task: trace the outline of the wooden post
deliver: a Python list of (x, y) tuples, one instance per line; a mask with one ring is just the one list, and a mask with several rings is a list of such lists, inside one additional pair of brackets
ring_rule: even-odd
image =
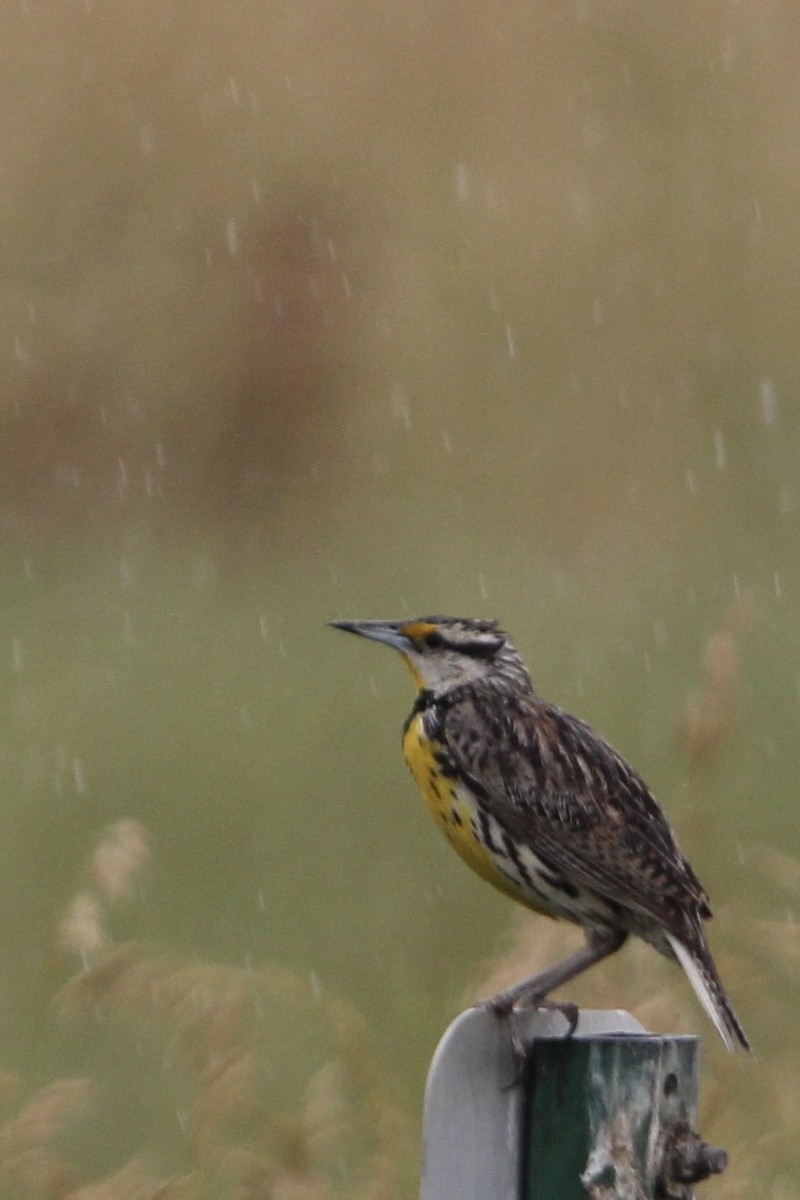
[(545, 1010), (515, 1017), (527, 1054), (525, 1065), (516, 1064), (507, 1027), (486, 1009), (474, 1009), (462, 1014), (444, 1035), (431, 1064), (425, 1100), (421, 1200), (621, 1200), (690, 1200), (691, 1184), (725, 1168), (725, 1152), (706, 1146), (695, 1133), (698, 1052), (696, 1039), (649, 1036), (629, 1013), (581, 1011), (574, 1036), (565, 1039), (566, 1019), (558, 1012)]

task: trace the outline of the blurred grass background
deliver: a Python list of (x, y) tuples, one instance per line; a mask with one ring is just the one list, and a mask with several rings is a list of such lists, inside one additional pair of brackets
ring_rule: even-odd
[[(468, 874), (434, 832), (400, 760), (399, 733), (412, 693), (399, 663), (326, 631), (325, 619), (441, 611), (502, 617), (544, 693), (592, 721), (636, 763), (668, 806), (684, 846), (716, 901), (715, 949), (759, 1058), (731, 1063), (675, 971), (633, 948), (579, 983), (581, 1003), (637, 1006), (656, 1028), (702, 1032), (707, 1049), (705, 1136), (727, 1145), (733, 1163), (715, 1195), (796, 1196), (800, 1091), (787, 1062), (798, 1006), (796, 754), (798, 708), (800, 184), (800, 11), (792, 5), (580, 3), (245, 3), (55, 1), (0, 9), (3, 204), (0, 208), (0, 597), (0, 782), (2, 786), (0, 1060), (6, 1069), (5, 1194), (28, 1196), (413, 1195), (421, 1089), (428, 1060), (445, 1022), (486, 983), (493, 954), (519, 975), (575, 935), (525, 917)], [(125, 903), (95, 882), (88, 941), (65, 939), (91, 970), (71, 982), (55, 932), (77, 893), (98, 831), (125, 818), (139, 822), (152, 859)], [(174, 993), (224, 1015), (243, 988), (262, 1025), (196, 1041), (194, 1074), (164, 1048), (197, 1032), (183, 1009), (166, 1018), (135, 970), (139, 953)], [(231, 1100), (222, 1123), (198, 1130), (209, 1061), (245, 1053), (253, 1070), (246, 1117)], [(728, 644), (702, 707), (682, 725), (706, 648), (719, 631)], [(351, 1115), (348, 1154), (331, 1166), (331, 1148), (343, 1110)], [(719, 700), (724, 714), (704, 757), (697, 730)], [(219, 1145), (245, 1146), (250, 1157), (208, 1166)], [(275, 1135), (285, 1091), (295, 1124)], [(319, 1074), (328, 1062), (351, 1074), (346, 1086)], [(92, 1000), (76, 1023), (73, 988)]]

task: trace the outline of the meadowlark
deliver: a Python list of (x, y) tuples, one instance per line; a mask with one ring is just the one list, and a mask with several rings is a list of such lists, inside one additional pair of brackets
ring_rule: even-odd
[(487, 1002), (501, 1015), (517, 1006), (542, 1004), (553, 991), (617, 950), (634, 933), (665, 956), (678, 961), (729, 1050), (751, 1048), (715, 967), (703, 927), (711, 912), (707, 894), (680, 849), (661, 809), (639, 774), (587, 724), (539, 696), (521, 656), (495, 621), (432, 616), (404, 621), (335, 621), (333, 626), (398, 649), (409, 665), (418, 693), (403, 733), (404, 755), (436, 821), (457, 852), (479, 875), (532, 910), (576, 923), (584, 930), (585, 945), (577, 952)]

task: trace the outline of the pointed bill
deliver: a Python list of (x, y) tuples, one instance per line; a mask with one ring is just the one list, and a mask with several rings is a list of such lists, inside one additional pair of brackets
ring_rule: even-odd
[(409, 639), (402, 631), (408, 622), (403, 621), (367, 620), (344, 621), (329, 622), (330, 626), (344, 631), (353, 633), (384, 644), (402, 652), (406, 652), (413, 648)]

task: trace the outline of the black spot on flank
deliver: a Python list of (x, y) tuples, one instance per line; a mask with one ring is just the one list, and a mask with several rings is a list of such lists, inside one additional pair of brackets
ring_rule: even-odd
[(500, 853), (502, 848), (493, 841), (491, 826), (488, 814), (482, 809), (480, 809), (478, 818), (480, 823), (481, 840), (488, 849), (496, 853)]
[(519, 854), (515, 843), (508, 833), (504, 833), (503, 838), (504, 847), (508, 858), (514, 865), (520, 877), (527, 885), (535, 890), (535, 883), (529, 872), (523, 863)]
[(435, 753), (437, 763), (442, 774), (446, 778), (451, 779), (455, 779), (459, 778), (459, 772), (450, 754), (445, 749), (437, 749)]
[(574, 900), (578, 898), (579, 894), (579, 889), (570, 881), (561, 876), (546, 874), (543, 871), (542, 878), (547, 884), (554, 889), (561, 892), (568, 897)]
[(460, 827), (463, 825), (463, 820), (459, 811), (454, 807), (451, 810), (451, 818), (454, 824)]

